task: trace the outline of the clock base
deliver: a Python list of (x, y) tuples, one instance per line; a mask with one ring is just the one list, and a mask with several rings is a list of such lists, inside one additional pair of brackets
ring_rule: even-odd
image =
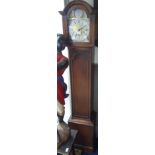
[(80, 118), (70, 118), (68, 122), (69, 126), (71, 129), (75, 129), (78, 130), (78, 134), (77, 139), (75, 142), (75, 147), (81, 149), (86, 152), (92, 152), (94, 149), (94, 124), (91, 120)]

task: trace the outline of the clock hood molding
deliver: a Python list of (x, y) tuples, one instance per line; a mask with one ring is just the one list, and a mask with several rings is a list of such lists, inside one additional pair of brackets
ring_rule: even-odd
[(59, 11), (60, 14), (64, 16), (66, 16), (71, 12), (67, 10), (71, 10), (75, 8), (81, 8), (85, 10), (88, 16), (94, 14), (95, 14), (95, 12), (92, 7), (91, 5), (86, 2), (82, 0), (75, 0), (73, 1), (68, 3), (64, 9), (63, 11)]

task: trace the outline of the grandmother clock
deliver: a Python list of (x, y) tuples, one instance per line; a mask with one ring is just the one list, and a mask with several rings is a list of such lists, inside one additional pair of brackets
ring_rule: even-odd
[(92, 118), (92, 51), (94, 47), (95, 41), (95, 11), (89, 4), (84, 1), (80, 0), (74, 0), (68, 4), (60, 14), (62, 15), (63, 25), (63, 31), (64, 35), (69, 41), (68, 49), (69, 51), (70, 74), (71, 80), (71, 90), (72, 110), (72, 114), (69, 120), (69, 126), (74, 129), (78, 129), (79, 133), (76, 143), (76, 147), (84, 148), (84, 150), (91, 151), (93, 150), (94, 130), (94, 124)]

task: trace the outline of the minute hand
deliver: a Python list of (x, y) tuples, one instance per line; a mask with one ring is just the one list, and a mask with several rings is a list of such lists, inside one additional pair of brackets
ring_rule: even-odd
[(77, 30), (80, 31), (82, 29), (84, 29), (82, 28), (88, 25), (85, 25), (81, 27)]

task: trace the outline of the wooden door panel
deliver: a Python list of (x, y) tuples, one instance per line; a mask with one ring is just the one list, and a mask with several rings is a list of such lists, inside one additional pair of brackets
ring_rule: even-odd
[(70, 64), (71, 62), (70, 69), (71, 78), (72, 100), (72, 110), (73, 116), (76, 116), (85, 118), (89, 118), (90, 116), (90, 101), (91, 93), (90, 95), (91, 85), (91, 68), (90, 70), (91, 62), (91, 51), (87, 49), (81, 49), (79, 50), (71, 50), (70, 53)]

